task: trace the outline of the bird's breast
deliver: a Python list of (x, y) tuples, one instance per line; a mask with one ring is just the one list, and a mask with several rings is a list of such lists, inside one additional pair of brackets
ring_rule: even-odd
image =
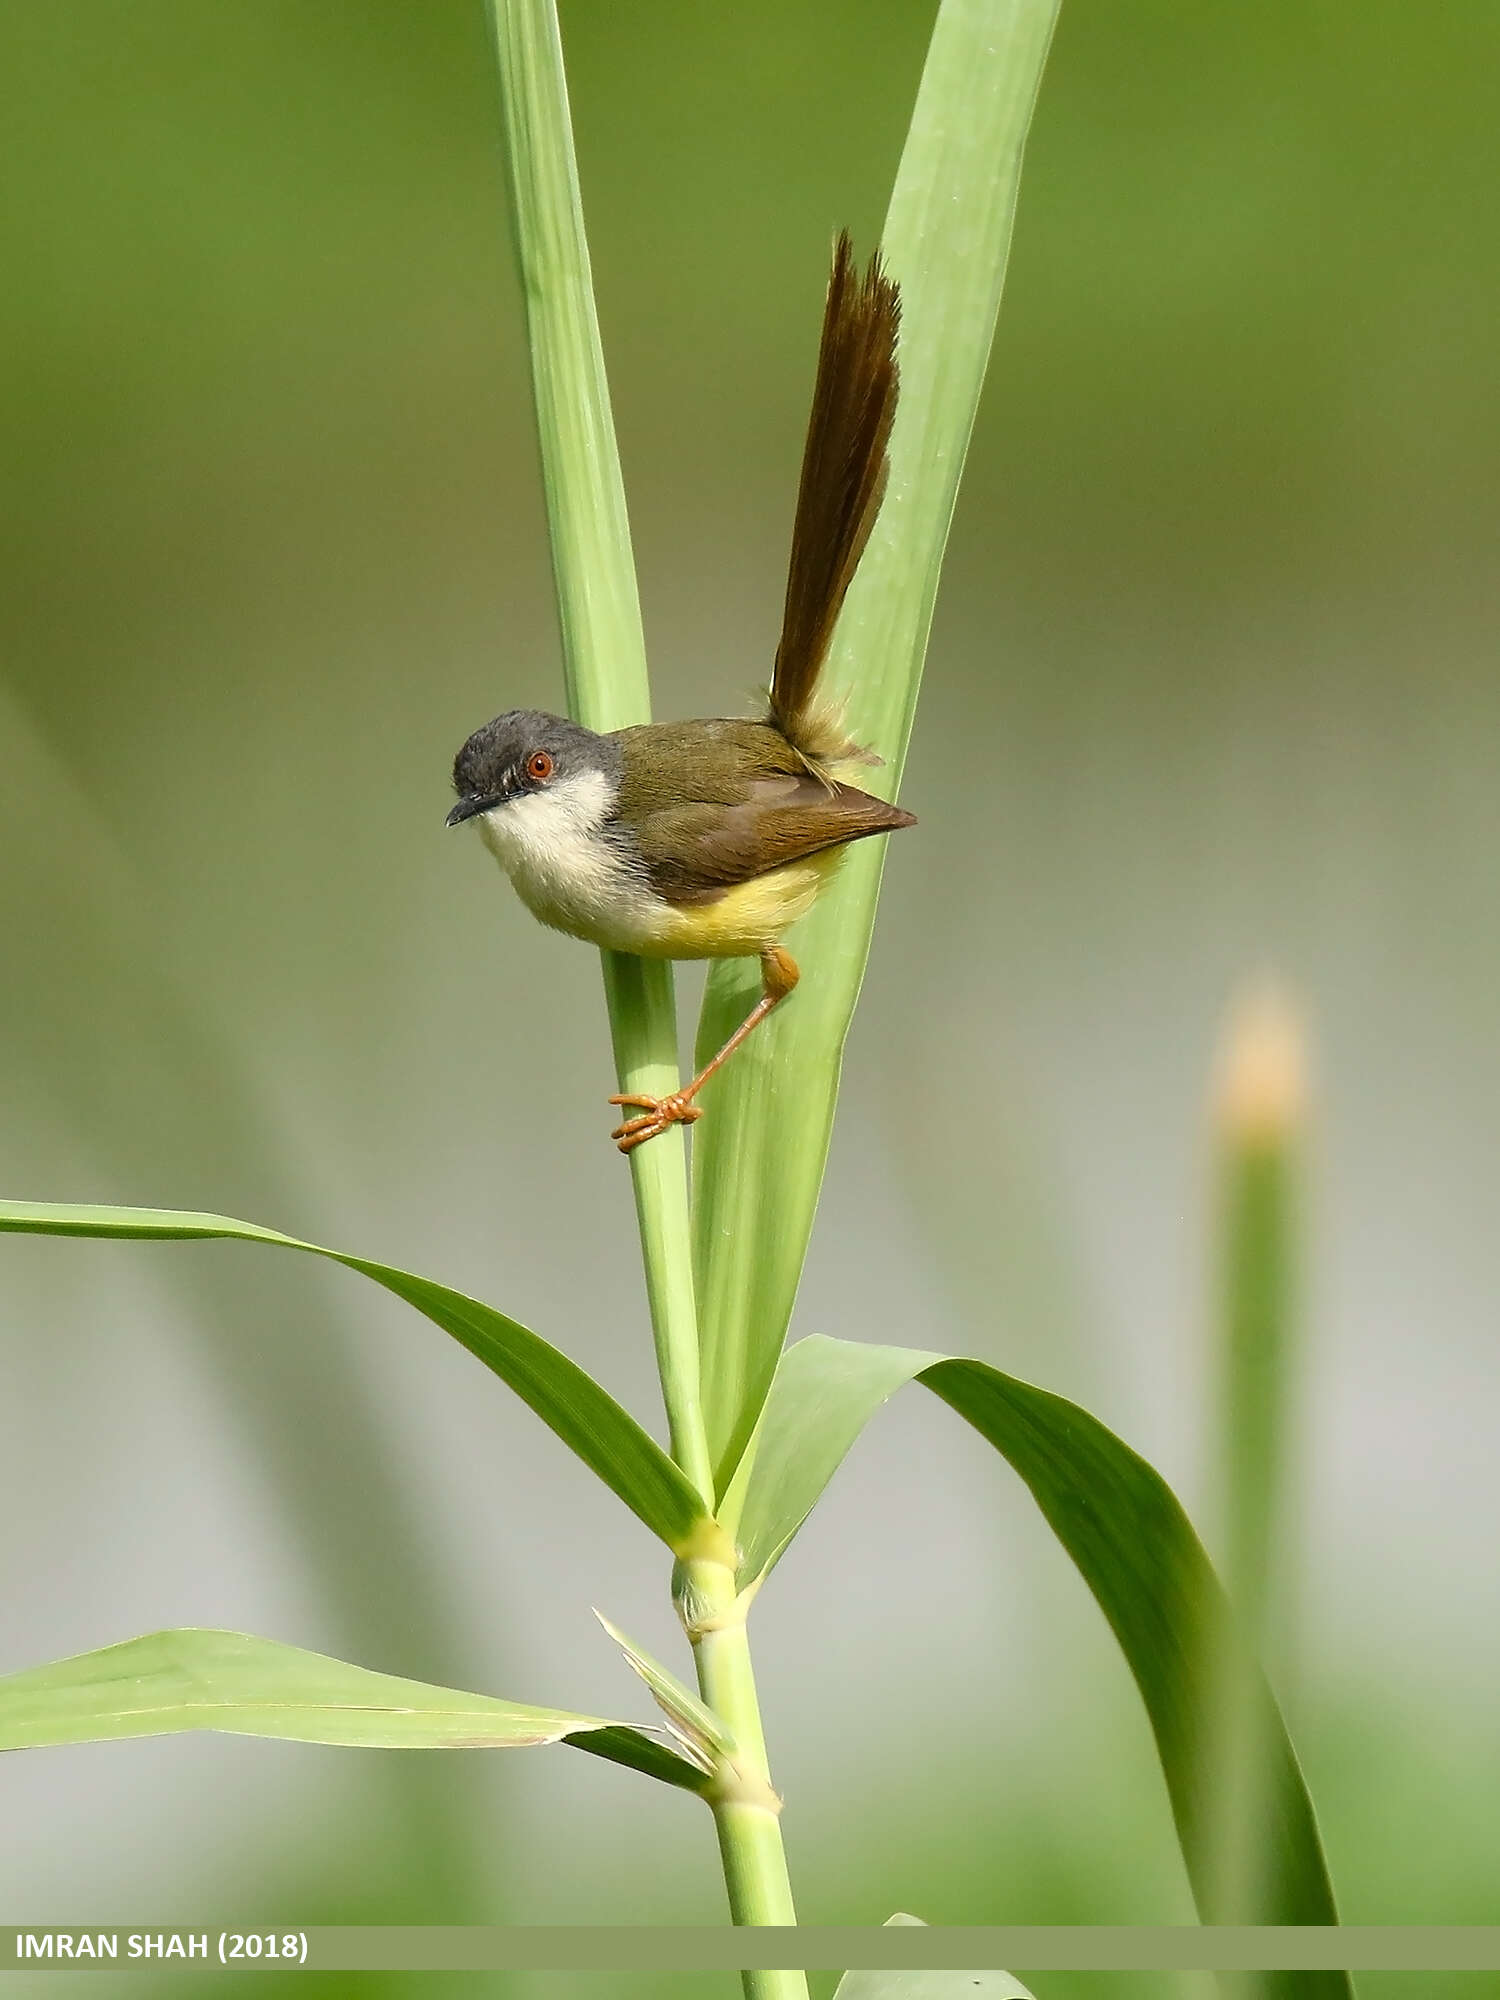
[(523, 902), (542, 923), (610, 949), (640, 952), (653, 929), (652, 914), (659, 902), (609, 827), (615, 792), (604, 773), (577, 774), (545, 789), (511, 800), (479, 818), (481, 837), (507, 873)]
[(821, 851), (737, 884), (706, 900), (676, 906), (653, 890), (612, 817), (616, 794), (604, 774), (589, 772), (508, 802), (477, 819), (482, 839), (506, 871), (523, 902), (541, 923), (608, 949), (678, 959), (755, 955), (779, 940), (788, 926), (805, 914), (842, 857), (842, 848)]

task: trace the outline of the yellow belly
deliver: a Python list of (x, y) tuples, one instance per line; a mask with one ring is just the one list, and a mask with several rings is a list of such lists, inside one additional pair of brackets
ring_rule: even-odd
[(780, 941), (788, 928), (809, 911), (821, 890), (843, 859), (844, 847), (827, 849), (736, 885), (711, 902), (679, 908), (658, 904), (652, 913), (650, 933), (626, 948), (638, 954), (676, 959), (754, 956)]

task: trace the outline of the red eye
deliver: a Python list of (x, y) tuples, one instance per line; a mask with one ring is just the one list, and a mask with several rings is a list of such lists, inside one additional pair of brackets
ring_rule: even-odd
[(544, 782), (552, 775), (554, 768), (554, 760), (546, 751), (538, 751), (531, 754), (526, 763), (526, 772), (531, 779), (538, 782)]

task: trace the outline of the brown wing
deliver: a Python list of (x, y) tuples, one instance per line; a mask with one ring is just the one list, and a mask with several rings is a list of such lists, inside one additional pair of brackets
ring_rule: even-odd
[(731, 887), (806, 856), (871, 835), (893, 831), (916, 823), (913, 815), (852, 787), (837, 783), (831, 790), (819, 779), (802, 775), (756, 779), (743, 802), (732, 805), (691, 802), (664, 804), (637, 823), (634, 833), (652, 888), (668, 902), (686, 904), (711, 901)]

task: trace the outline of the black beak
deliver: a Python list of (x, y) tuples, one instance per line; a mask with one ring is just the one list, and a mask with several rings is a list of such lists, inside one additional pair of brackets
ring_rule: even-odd
[(447, 815), (445, 825), (451, 828), (490, 810), (502, 802), (500, 795), (471, 795), (460, 799)]

